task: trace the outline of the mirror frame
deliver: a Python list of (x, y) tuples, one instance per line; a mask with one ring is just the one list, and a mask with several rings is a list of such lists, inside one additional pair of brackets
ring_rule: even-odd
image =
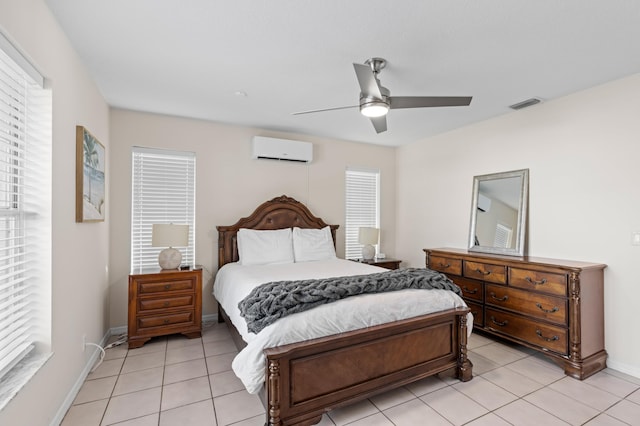
[[(528, 202), (529, 172), (528, 168), (506, 172), (474, 176), (470, 225), (469, 235), (468, 250), (475, 252), (490, 253), (515, 256), (524, 256), (525, 252), (525, 243), (527, 219)], [(515, 248), (504, 248), (489, 246), (481, 246), (475, 244), (477, 212), (478, 208), (479, 190), (480, 183), (486, 181), (509, 178), (520, 177), (521, 181), (518, 208), (516, 240)]]

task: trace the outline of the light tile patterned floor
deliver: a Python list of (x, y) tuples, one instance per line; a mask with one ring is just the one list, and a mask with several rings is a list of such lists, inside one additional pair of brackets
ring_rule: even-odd
[[(469, 356), (474, 364), (474, 379), (465, 384), (444, 373), (330, 412), (323, 417), (320, 426), (342, 425), (363, 426), (467, 425), (476, 426), (527, 425), (640, 425), (640, 379), (607, 369), (583, 381), (566, 377), (558, 366), (541, 355), (523, 347), (473, 334), (469, 342)], [(126, 344), (108, 350), (104, 361), (87, 379), (62, 422), (62, 426), (175, 426), (257, 426), (265, 423), (265, 411), (258, 398), (247, 393), (229, 367), (236, 351), (224, 324), (215, 324), (205, 328), (201, 339), (187, 339), (181, 336), (154, 339), (138, 349), (127, 350)]]

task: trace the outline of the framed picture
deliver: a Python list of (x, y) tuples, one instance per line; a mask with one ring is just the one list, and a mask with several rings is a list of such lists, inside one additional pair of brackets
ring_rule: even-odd
[(105, 215), (105, 148), (87, 129), (82, 126), (76, 126), (76, 222), (97, 222), (104, 221)]

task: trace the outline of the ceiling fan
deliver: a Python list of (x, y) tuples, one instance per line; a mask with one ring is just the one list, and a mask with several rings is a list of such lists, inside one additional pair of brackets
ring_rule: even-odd
[(381, 85), (377, 75), (386, 65), (386, 60), (381, 58), (372, 58), (365, 61), (365, 64), (353, 63), (361, 91), (359, 105), (306, 111), (292, 113), (296, 115), (359, 107), (362, 114), (370, 119), (377, 133), (387, 131), (386, 115), (390, 109), (458, 106), (469, 106), (472, 97), (454, 96), (445, 97), (439, 96), (391, 96), (389, 90)]

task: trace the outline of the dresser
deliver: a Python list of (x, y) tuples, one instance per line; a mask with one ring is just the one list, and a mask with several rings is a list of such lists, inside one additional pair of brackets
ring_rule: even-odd
[(201, 337), (202, 305), (202, 269), (181, 271), (177, 270), (166, 271), (162, 270), (151, 271), (129, 275), (128, 302), (128, 345), (130, 349), (140, 347), (152, 337), (177, 333), (181, 333), (190, 338)]
[(566, 374), (579, 379), (584, 379), (606, 367), (606, 354), (604, 343), (604, 264), (529, 257), (516, 257), (476, 253), (458, 249), (439, 248), (435, 249), (425, 249), (427, 267), (444, 273), (462, 289), (463, 296), (474, 317), (474, 330), (478, 330), (510, 340), (542, 352), (563, 366)]

